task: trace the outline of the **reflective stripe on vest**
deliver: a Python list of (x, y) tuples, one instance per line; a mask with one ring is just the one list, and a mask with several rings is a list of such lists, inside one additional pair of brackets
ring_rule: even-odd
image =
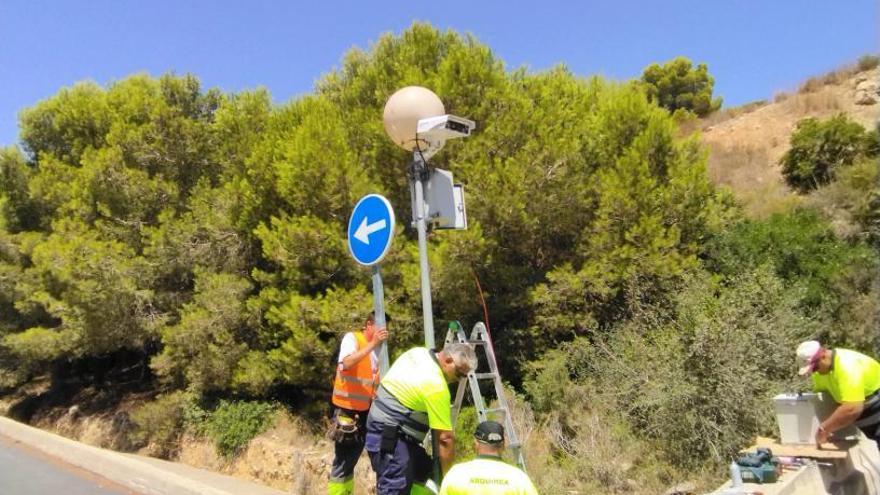
[[(371, 357), (367, 355), (346, 371), (340, 362), (337, 369), (332, 398), (333, 404), (341, 408), (357, 411), (368, 411), (378, 383), (378, 372), (373, 370)], [(356, 351), (363, 349), (368, 343), (362, 331), (354, 332), (357, 343)]]
[(358, 384), (369, 387), (373, 386), (374, 382), (373, 378), (368, 379), (364, 379), (346, 375), (342, 374), (340, 377), (341, 380), (345, 382), (349, 382)]
[[(364, 401), (368, 402), (368, 403), (372, 401), (372, 397), (370, 396), (347, 392), (336, 390), (333, 391), (334, 398), (337, 397), (344, 399), (351, 399), (357, 401)], [(345, 409), (350, 409), (349, 407)]]

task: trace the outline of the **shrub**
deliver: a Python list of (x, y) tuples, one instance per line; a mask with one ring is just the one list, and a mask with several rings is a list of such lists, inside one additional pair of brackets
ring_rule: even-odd
[(264, 402), (234, 401), (222, 400), (214, 411), (209, 416), (205, 430), (208, 436), (213, 439), (219, 452), (227, 458), (231, 458), (247, 445), (249, 441), (264, 431), (271, 425), (273, 417), (277, 409), (276, 405)]
[(135, 428), (131, 435), (131, 440), (137, 445), (147, 445), (150, 450), (162, 457), (168, 457), (178, 449), (179, 438), (184, 428), (183, 414), (184, 406), (189, 399), (185, 392), (178, 391), (167, 394), (157, 396), (155, 400), (145, 404), (134, 410), (131, 416)]
[(741, 273), (766, 264), (789, 286), (798, 286), (802, 289), (799, 305), (817, 318), (829, 322), (822, 337), (831, 339), (838, 345), (852, 345), (858, 348), (871, 347), (875, 337), (853, 333), (837, 322), (849, 319), (847, 312), (848, 299), (870, 293), (870, 279), (877, 276), (878, 261), (868, 245), (859, 243), (851, 244), (837, 238), (830, 226), (815, 210), (801, 209), (788, 214), (776, 214), (765, 220), (746, 220), (706, 243), (704, 253), (704, 264), (709, 270), (726, 278), (734, 277)]
[(857, 66), (859, 71), (865, 71), (873, 69), (880, 65), (880, 56), (874, 55), (864, 55), (857, 60)]
[[(721, 465), (757, 434), (769, 434), (774, 426), (771, 398), (777, 393), (797, 388), (793, 351), (798, 342), (819, 332), (817, 323), (805, 317), (798, 308), (798, 290), (786, 288), (770, 267), (764, 265), (724, 283), (706, 273), (694, 275), (676, 299), (676, 305), (671, 315), (660, 309), (648, 309), (620, 325), (605, 337), (589, 341), (580, 338), (546, 357), (566, 364), (569, 376), (560, 378), (558, 367), (550, 366), (542, 369), (566, 383), (561, 398), (554, 399), (556, 411), (581, 411), (570, 406), (575, 395), (590, 396), (591, 404), (604, 405), (620, 414), (636, 437), (660, 450), (663, 457), (683, 468), (701, 467), (707, 462)], [(579, 431), (573, 426), (562, 430), (563, 437), (600, 435), (599, 432)], [(528, 388), (533, 392), (552, 382), (551, 378), (532, 381), (540, 385)], [(551, 391), (550, 397), (558, 396), (558, 392)]]
[(472, 459), (475, 455), (473, 434), (479, 422), (475, 407), (469, 406), (461, 409), (454, 425), (454, 436), (456, 457), (457, 461), (463, 461)]
[(553, 447), (553, 457), (534, 460), (528, 465), (542, 493), (638, 494), (643, 495), (663, 493), (672, 485), (681, 479), (677, 469), (663, 458), (663, 453), (638, 435), (609, 405), (596, 400), (596, 395), (571, 397), (567, 409), (570, 413), (553, 414), (542, 426), (540, 433), (550, 441)]
[(833, 182), (818, 190), (809, 197), (809, 202), (827, 218), (839, 235), (854, 240), (864, 240), (880, 249), (880, 170), (875, 159), (865, 158), (842, 170)]
[(183, 405), (182, 411), (184, 426), (187, 432), (200, 437), (207, 436), (207, 430), (211, 414), (210, 410), (205, 405), (205, 398), (196, 399), (193, 395), (190, 400), (185, 401)]
[(683, 475), (647, 437), (629, 423), (628, 419), (617, 406), (615, 396), (596, 384), (593, 365), (597, 349), (585, 339), (578, 339), (548, 353), (531, 368), (532, 372), (526, 385), (534, 403), (539, 396), (545, 408), (536, 427), (525, 440), (526, 460), (534, 481), (542, 493), (577, 493), (608, 494), (629, 493), (635, 495), (663, 493), (670, 486), (685, 479), (694, 480), (693, 472)]
[(795, 130), (790, 139), (791, 147), (780, 160), (783, 175), (788, 185), (802, 193), (808, 192), (831, 181), (840, 167), (850, 165), (860, 156), (873, 156), (877, 153), (876, 132), (868, 132), (858, 123), (841, 114), (826, 121), (810, 118), (799, 121)]

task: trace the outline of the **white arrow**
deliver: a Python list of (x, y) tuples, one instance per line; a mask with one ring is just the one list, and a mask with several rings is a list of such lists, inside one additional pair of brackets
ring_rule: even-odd
[(374, 223), (368, 224), (368, 220), (365, 216), (364, 218), (354, 234), (354, 237), (363, 243), (369, 245), (369, 235), (385, 228), (386, 226), (386, 220), (382, 219)]

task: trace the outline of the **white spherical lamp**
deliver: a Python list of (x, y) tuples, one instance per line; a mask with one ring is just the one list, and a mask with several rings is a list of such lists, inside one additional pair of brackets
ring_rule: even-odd
[(408, 86), (397, 91), (389, 98), (384, 108), (383, 119), (385, 131), (395, 144), (408, 151), (413, 151), (419, 143), (416, 134), (417, 125), (419, 120), (426, 118), (445, 114), (445, 108), (438, 96), (429, 89), (419, 86)]

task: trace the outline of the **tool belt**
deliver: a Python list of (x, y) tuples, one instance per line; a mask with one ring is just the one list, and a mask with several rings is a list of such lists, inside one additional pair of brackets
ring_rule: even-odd
[(360, 425), (360, 413), (337, 409), (330, 426), (327, 436), (330, 440), (338, 444), (357, 444), (361, 442), (364, 437), (364, 432)]

